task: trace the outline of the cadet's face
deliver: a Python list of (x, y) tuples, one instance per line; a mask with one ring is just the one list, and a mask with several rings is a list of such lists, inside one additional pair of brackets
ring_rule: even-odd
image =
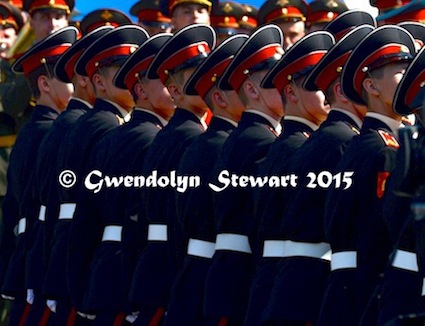
[(233, 90), (229, 91), (223, 91), (227, 99), (228, 103), (228, 110), (231, 111), (232, 117), (233, 117), (235, 121), (239, 121), (243, 112), (245, 109), (245, 107), (237, 93)]
[(299, 87), (299, 98), (301, 103), (306, 111), (308, 115), (310, 120), (317, 124), (319, 124), (325, 120), (330, 110), (330, 106), (326, 102), (325, 96), (322, 91), (312, 92), (304, 90), (302, 87)]
[(36, 10), (31, 17), (31, 26), (34, 31), (36, 36), (36, 40), (39, 41), (43, 39), (52, 33), (64, 27), (68, 26), (68, 22), (67, 17), (62, 11)]
[(162, 83), (159, 79), (149, 79), (145, 78), (143, 81), (143, 84), (146, 89), (146, 93), (148, 94), (148, 99), (152, 106), (159, 111), (158, 113), (167, 119), (173, 114), (175, 107), (174, 103), (171, 99), (170, 93), (166, 87)]
[(4, 58), (5, 56), (6, 58), (6, 53), (11, 46), (13, 45), (17, 38), (17, 34), (14, 28), (8, 28), (4, 29), (0, 29), (0, 56)]
[(286, 49), (291, 46), (305, 35), (305, 25), (303, 21), (300, 21), (296, 22), (285, 22), (279, 23), (277, 24), (283, 32), (284, 36), (284, 49)]
[[(260, 87), (258, 82), (258, 88), (261, 93), (262, 98), (263, 98), (266, 105), (266, 106), (277, 116), (273, 117), (277, 119), (283, 117), (284, 113), (283, 105), (281, 97), (278, 92), (276, 88), (272, 88), (268, 89)], [(264, 78), (267, 73), (267, 71), (262, 71), (258, 73), (259, 75), (257, 80), (260, 81)]]
[(53, 79), (49, 79), (49, 83), (52, 91), (51, 90), (51, 95), (53, 100), (56, 105), (57, 109), (61, 111), (65, 109), (73, 93), (74, 89), (73, 84), (71, 83), (64, 83), (60, 81), (55, 78), (51, 78)]
[(381, 99), (388, 107), (392, 107), (393, 100), (396, 90), (397, 86), (400, 82), (400, 81), (403, 76), (408, 65), (408, 63), (397, 63), (391, 64), (386, 65), (383, 69), (383, 74), (382, 78), (373, 78), (375, 86), (379, 92)]
[(210, 25), (210, 17), (207, 7), (197, 4), (181, 4), (183, 5), (178, 5), (175, 9), (173, 13), (172, 20), (172, 24), (174, 27), (174, 32), (175, 32), (189, 25), (194, 24), (200, 23)]
[(104, 71), (103, 75), (105, 83), (106, 98), (116, 103), (126, 110), (132, 109), (135, 105), (133, 98), (129, 90), (117, 88), (113, 83), (113, 78), (118, 70), (120, 68), (116, 66), (112, 66), (102, 70)]
[[(199, 95), (184, 95), (185, 100), (189, 107), (192, 108), (197, 111), (206, 111), (208, 108), (206, 104), (203, 100)], [(183, 86), (188, 81), (191, 75), (192, 75), (196, 68), (189, 68), (191, 69), (186, 69), (183, 74), (184, 81)]]

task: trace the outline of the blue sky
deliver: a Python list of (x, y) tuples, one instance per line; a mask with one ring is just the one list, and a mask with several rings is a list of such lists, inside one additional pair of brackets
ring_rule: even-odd
[[(76, 0), (76, 9), (82, 14), (76, 17), (81, 20), (81, 17), (95, 9), (104, 8), (114, 8), (122, 11), (130, 15), (129, 10), (132, 5), (138, 1), (136, 0), (100, 0), (102, 1), (96, 0)], [(236, 0), (232, 1), (243, 3), (254, 5), (260, 7), (265, 0), (241, 0), (243, 1)], [(134, 17), (130, 17), (134, 20), (137, 19)], [(311, 0), (306, 1), (310, 2)]]

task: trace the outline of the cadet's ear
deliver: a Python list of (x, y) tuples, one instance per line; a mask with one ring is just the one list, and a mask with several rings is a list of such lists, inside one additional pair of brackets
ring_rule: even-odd
[(222, 93), (217, 89), (216, 89), (211, 93), (214, 105), (216, 105), (222, 108), (225, 108), (229, 105), (223, 97)]
[(148, 96), (143, 85), (140, 83), (136, 83), (136, 85), (134, 87), (134, 92), (136, 93), (137, 97), (143, 100), (147, 100), (148, 98)]
[(170, 83), (167, 87), (168, 90), (172, 99), (180, 99), (182, 97), (182, 93), (179, 86), (174, 83)]
[(292, 83), (290, 83), (286, 85), (283, 90), (283, 94), (287, 100), (288, 101), (293, 103), (297, 103), (299, 99), (294, 89), (294, 84)]
[(349, 101), (345, 95), (342, 90), (341, 83), (342, 82), (339, 81), (335, 82), (333, 86), (332, 85), (333, 91), (335, 95), (341, 102), (345, 103), (349, 102)]
[(37, 79), (37, 86), (41, 93), (46, 93), (50, 92), (50, 87), (48, 79), (46, 75), (40, 75)]
[(92, 77), (92, 79), (91, 79), (95, 89), (97, 92), (100, 91), (102, 92), (106, 91), (106, 86), (105, 81), (103, 77), (100, 73), (96, 72)]
[(380, 93), (378, 88), (376, 87), (375, 83), (372, 78), (371, 78), (368, 77), (363, 80), (362, 85), (366, 92), (372, 95), (373, 96), (379, 96)]
[(247, 78), (243, 83), (241, 87), (242, 87), (247, 97), (251, 99), (258, 100), (260, 97), (260, 93), (257, 86), (252, 80), (251, 78)]

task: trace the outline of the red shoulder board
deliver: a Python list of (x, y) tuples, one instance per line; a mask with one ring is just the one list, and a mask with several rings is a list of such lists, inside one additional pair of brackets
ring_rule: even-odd
[(399, 148), (400, 146), (396, 138), (387, 132), (383, 130), (378, 130), (378, 132), (381, 137), (386, 145), (387, 146), (395, 148)]

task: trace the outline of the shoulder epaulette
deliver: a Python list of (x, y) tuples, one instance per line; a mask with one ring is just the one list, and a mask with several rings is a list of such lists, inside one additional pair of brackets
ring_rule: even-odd
[(379, 135), (380, 135), (384, 142), (386, 146), (395, 148), (399, 148), (400, 146), (396, 138), (389, 133), (383, 130), (378, 130)]
[(117, 114), (115, 114), (116, 117), (118, 121), (119, 125), (123, 125), (125, 122), (125, 121), (122, 117)]

